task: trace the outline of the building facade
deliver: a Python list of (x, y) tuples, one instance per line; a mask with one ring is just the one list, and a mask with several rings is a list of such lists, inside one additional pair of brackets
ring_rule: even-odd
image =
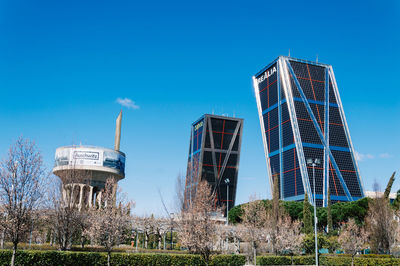
[(192, 124), (190, 142), (184, 197), (184, 208), (188, 208), (191, 201), (195, 196), (197, 183), (205, 179), (210, 185), (215, 194), (215, 205), (218, 207), (223, 207), (228, 205), (228, 210), (234, 206), (235, 202), (241, 143), (243, 123), (243, 119), (206, 114)]
[[(303, 200), (305, 193), (313, 196), (313, 167), (307, 164), (308, 159), (319, 159), (319, 164), (315, 166), (315, 190), (317, 206), (327, 206), (328, 188), (330, 193), (332, 202), (357, 200), (365, 196), (355, 155), (332, 67), (329, 65), (280, 56), (253, 77), (253, 81), (257, 103), (271, 190), (275, 181), (279, 182), (280, 198), (284, 200)], [(309, 196), (311, 203), (313, 203), (313, 197)]]

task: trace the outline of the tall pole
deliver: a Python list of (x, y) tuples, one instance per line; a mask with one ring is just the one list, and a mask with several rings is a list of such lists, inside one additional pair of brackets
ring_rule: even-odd
[(175, 214), (171, 213), (171, 229), (170, 233), (171, 237), (170, 246), (171, 244), (171, 251), (173, 248), (173, 215)]
[(230, 180), (227, 178), (226, 180), (225, 178), (225, 182), (227, 186), (227, 199), (226, 203), (227, 201), (226, 210), (226, 225), (228, 225), (229, 219), (228, 215), (229, 211), (229, 184)]
[(316, 207), (316, 203), (315, 186), (315, 167), (316, 163), (315, 162), (312, 164), (313, 170), (313, 184), (314, 208), (314, 224), (315, 242), (315, 255), (316, 265), (318, 266), (318, 250), (317, 233), (317, 224)]

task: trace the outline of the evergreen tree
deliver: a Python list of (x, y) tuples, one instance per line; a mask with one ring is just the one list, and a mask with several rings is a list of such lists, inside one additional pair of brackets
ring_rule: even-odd
[(328, 187), (328, 197), (327, 214), (327, 220), (328, 230), (328, 234), (332, 234), (333, 230), (333, 223), (331, 209), (331, 202), (330, 191)]
[(385, 199), (389, 199), (389, 195), (394, 181), (395, 179), (395, 172), (394, 172), (389, 180), (388, 184), (387, 185), (384, 193), (384, 197)]
[(305, 193), (304, 203), (303, 208), (303, 219), (304, 229), (304, 233), (309, 234), (310, 234), (313, 232), (312, 219), (311, 212), (310, 208), (311, 206), (309, 202), (307, 193)]

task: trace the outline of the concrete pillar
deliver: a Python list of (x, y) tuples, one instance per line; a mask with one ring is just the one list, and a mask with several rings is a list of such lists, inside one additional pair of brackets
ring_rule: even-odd
[(100, 191), (97, 195), (97, 200), (99, 208), (103, 207), (101, 205), (101, 203), (102, 191)]
[(90, 188), (88, 195), (88, 203), (90, 209), (92, 207), (93, 195), (93, 187), (91, 186), (89, 186)]
[(83, 189), (85, 185), (83, 184), (79, 184), (80, 189), (79, 194), (79, 199), (78, 210), (81, 211), (82, 205), (83, 191), (84, 193)]

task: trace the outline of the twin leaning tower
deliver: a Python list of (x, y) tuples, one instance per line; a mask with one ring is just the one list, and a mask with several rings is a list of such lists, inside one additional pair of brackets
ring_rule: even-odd
[[(305, 193), (313, 196), (315, 182), (316, 206), (326, 206), (329, 190), (332, 202), (351, 201), (364, 197), (364, 191), (356, 159), (333, 70), (331, 65), (280, 56), (255, 75), (253, 81), (271, 190), (274, 182), (278, 182), (280, 198), (284, 200), (304, 201)], [(215, 193), (215, 206), (233, 208), (235, 202), (243, 126), (244, 119), (206, 114), (192, 123), (184, 198), (184, 208), (188, 207), (195, 195), (197, 184), (202, 180), (207, 180)], [(86, 146), (71, 146), (61, 147), (56, 150), (54, 173), (63, 181), (63, 198), (80, 209), (84, 206), (101, 205), (101, 195), (107, 178), (113, 177), (118, 181), (125, 177), (125, 154), (119, 151), (120, 145), (122, 112), (120, 112), (116, 124), (115, 145), (114, 149)], [(318, 164), (313, 167), (309, 163), (309, 159)], [(308, 197), (313, 205), (313, 197)], [(71, 176), (77, 177), (72, 180)]]
[(52, 172), (59, 177), (63, 181), (62, 190), (62, 196), (64, 201), (72, 204), (80, 210), (84, 207), (90, 207), (96, 205), (101, 206), (102, 198), (102, 191), (108, 178), (113, 177), (117, 182), (125, 177), (125, 154), (119, 150), (120, 148), (121, 128), (122, 112), (121, 110), (116, 121), (115, 144), (114, 149), (109, 149), (101, 147), (87, 146), (66, 146), (58, 148), (55, 155), (55, 166)]
[[(325, 64), (280, 56), (255, 75), (253, 81), (270, 184), (272, 192), (274, 181), (279, 183), (280, 200), (304, 201), (305, 193), (313, 195), (315, 178), (315, 197), (317, 206), (327, 206), (328, 190), (332, 202), (351, 201), (364, 197), (364, 191), (337, 85), (332, 66)], [(205, 115), (192, 124), (185, 190), (185, 206), (189, 205), (195, 194), (196, 186), (201, 180), (206, 180), (216, 193), (215, 205), (231, 209), (234, 205), (236, 191), (243, 121), (237, 118), (209, 115)], [(307, 161), (319, 162), (315, 167), (315, 175), (313, 175), (313, 168)], [(309, 197), (309, 201), (313, 204), (313, 197)]]

